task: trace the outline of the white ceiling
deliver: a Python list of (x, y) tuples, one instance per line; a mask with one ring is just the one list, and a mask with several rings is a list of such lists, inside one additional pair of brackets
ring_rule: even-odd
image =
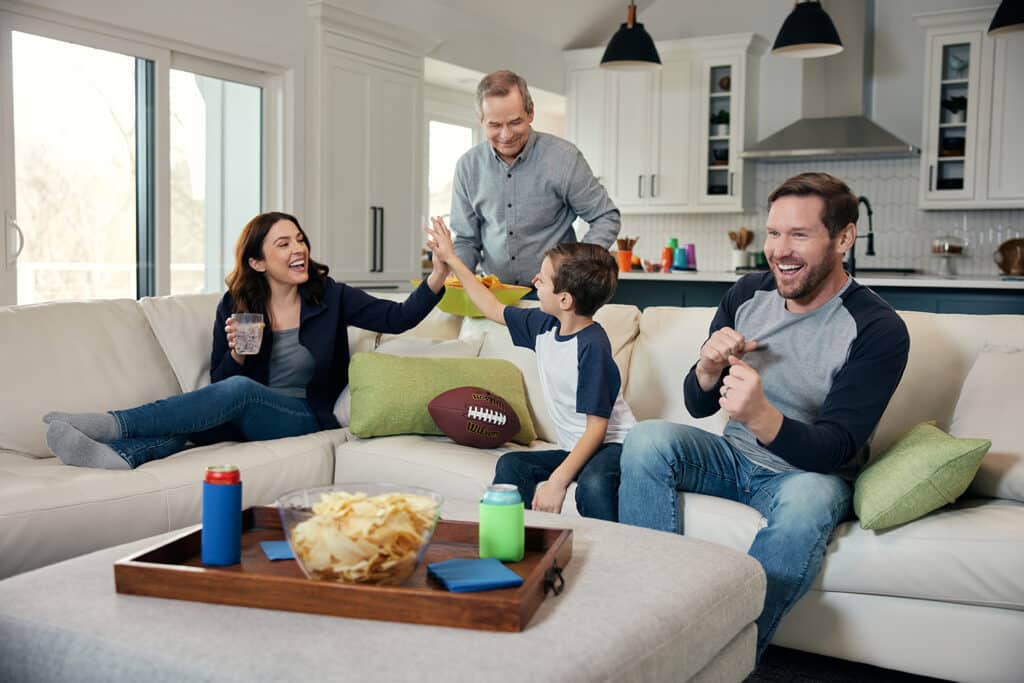
[[(627, 16), (628, 0), (517, 0), (513, 2), (500, 2), (476, 0), (433, 0), (438, 4), (446, 6), (453, 10), (482, 19), (496, 28), (507, 27), (514, 28), (516, 32), (527, 34), (539, 41), (561, 50), (601, 45), (605, 43)], [(639, 21), (643, 22), (644, 11), (659, 0), (636, 0)]]

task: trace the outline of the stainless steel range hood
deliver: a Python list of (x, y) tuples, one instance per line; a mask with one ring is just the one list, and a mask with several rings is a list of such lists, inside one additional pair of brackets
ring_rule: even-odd
[[(746, 148), (742, 154), (742, 158), (782, 161), (800, 158), (862, 158), (907, 157), (919, 155), (920, 149), (886, 130), (865, 115), (871, 108), (871, 78), (873, 70), (874, 36), (874, 0), (826, 0), (826, 8), (837, 27), (844, 45), (844, 52), (828, 57), (802, 60), (800, 86), (802, 118)], [(768, 59), (787, 59), (773, 56)]]
[(803, 118), (749, 147), (742, 154), (743, 158), (786, 160), (796, 158), (822, 157), (839, 158), (861, 158), (906, 157), (920, 154), (920, 149), (902, 140), (864, 116)]

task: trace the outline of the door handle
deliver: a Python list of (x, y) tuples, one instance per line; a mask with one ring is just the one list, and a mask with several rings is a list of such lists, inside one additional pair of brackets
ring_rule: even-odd
[(643, 175), (638, 175), (638, 198), (643, 198), (642, 188), (643, 184)]
[(9, 227), (15, 228), (18, 238), (18, 248), (14, 251), (13, 255), (10, 255), (10, 250), (7, 250), (8, 255), (7, 260), (7, 265), (11, 266), (15, 265), (19, 256), (22, 251), (25, 244), (24, 234), (14, 218), (5, 213), (6, 223), (9, 226), (5, 232), (5, 245), (9, 233)]
[(655, 182), (656, 174), (651, 174), (650, 179), (650, 196), (653, 198), (657, 196), (655, 189)]

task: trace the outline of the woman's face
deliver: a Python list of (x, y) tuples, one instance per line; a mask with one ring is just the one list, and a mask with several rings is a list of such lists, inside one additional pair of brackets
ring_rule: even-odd
[(308, 281), (309, 249), (304, 236), (296, 224), (288, 220), (280, 220), (272, 226), (264, 239), (262, 246), (263, 259), (250, 258), (249, 264), (256, 271), (263, 272), (270, 281), (285, 285), (298, 285)]

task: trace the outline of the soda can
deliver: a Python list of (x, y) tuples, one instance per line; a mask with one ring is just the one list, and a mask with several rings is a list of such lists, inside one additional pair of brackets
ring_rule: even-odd
[(239, 564), (241, 552), (242, 487), (239, 468), (234, 465), (213, 465), (207, 467), (203, 485), (201, 545), (201, 557), (203, 564), (215, 566)]
[(488, 487), (479, 505), (479, 554), (481, 558), (495, 558), (504, 562), (517, 562), (523, 559), (525, 552), (525, 534), (524, 505), (517, 487), (510, 484), (494, 484)]
[(493, 484), (488, 487), (483, 497), (482, 502), (494, 505), (513, 505), (523, 502), (517, 486), (513, 484)]

